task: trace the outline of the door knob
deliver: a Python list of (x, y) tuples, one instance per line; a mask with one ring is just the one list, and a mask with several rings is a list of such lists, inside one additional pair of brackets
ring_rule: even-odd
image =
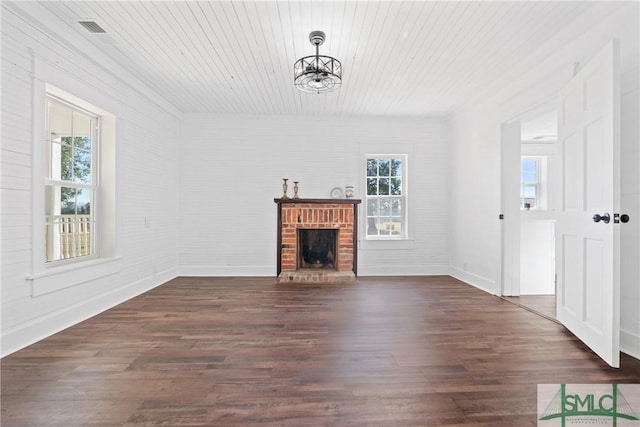
[(597, 223), (601, 221), (607, 224), (610, 222), (610, 214), (608, 213), (603, 214), (605, 215), (596, 214), (592, 216), (593, 221)]
[(629, 222), (630, 216), (626, 214), (622, 214), (620, 217), (620, 221), (623, 223), (625, 223)]

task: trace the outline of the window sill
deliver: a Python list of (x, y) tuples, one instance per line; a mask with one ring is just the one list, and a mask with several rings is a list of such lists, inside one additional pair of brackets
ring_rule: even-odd
[(84, 283), (118, 273), (122, 267), (122, 257), (116, 257), (112, 258), (101, 258), (49, 268), (46, 270), (26, 277), (32, 284), (32, 297), (40, 296)]
[(415, 240), (411, 239), (365, 239), (360, 241), (361, 249), (366, 250), (409, 250), (414, 249)]

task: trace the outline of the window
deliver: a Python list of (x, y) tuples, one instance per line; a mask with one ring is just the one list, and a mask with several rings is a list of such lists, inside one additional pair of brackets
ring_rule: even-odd
[(520, 193), (521, 203), (520, 208), (524, 210), (537, 209), (546, 209), (546, 197), (545, 193), (546, 189), (546, 181), (545, 177), (546, 173), (546, 158), (540, 157), (521, 157), (521, 186)]
[[(32, 158), (33, 163), (32, 256), (31, 269), (27, 277), (31, 284), (31, 295), (35, 297), (96, 280), (121, 271), (123, 262), (119, 250), (120, 234), (118, 223), (116, 176), (117, 172), (117, 117), (112, 113), (62, 88), (67, 87), (92, 99), (118, 107), (93, 88), (76, 79), (71, 78), (58, 68), (35, 56), (33, 60), (37, 75), (33, 82), (34, 124)], [(47, 82), (47, 78), (56, 78), (56, 85)]]
[(48, 95), (46, 99), (45, 184), (45, 226), (46, 230), (45, 245), (45, 261), (50, 262), (93, 255), (95, 244), (95, 204), (97, 185), (96, 173), (99, 117), (92, 113), (56, 97)]
[(406, 168), (407, 162), (406, 155), (367, 155), (366, 161), (366, 239), (401, 239), (406, 237)]

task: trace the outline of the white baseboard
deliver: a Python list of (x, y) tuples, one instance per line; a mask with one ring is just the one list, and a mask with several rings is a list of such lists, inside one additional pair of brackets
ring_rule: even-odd
[(365, 266), (361, 265), (358, 266), (358, 276), (424, 276), (445, 275), (449, 275), (448, 265), (433, 265), (429, 266), (417, 265), (369, 265)]
[(186, 277), (190, 276), (199, 277), (261, 277), (263, 276), (276, 278), (277, 276), (275, 265), (263, 266), (201, 266), (194, 265), (190, 266), (180, 266), (178, 275)]
[(459, 268), (453, 266), (449, 266), (448, 274), (457, 279), (468, 284), (484, 291), (493, 295), (499, 295), (496, 282), (492, 280), (463, 270)]
[(622, 329), (620, 331), (620, 351), (640, 360), (640, 336), (629, 331)]
[(52, 313), (5, 331), (2, 336), (1, 357), (3, 357), (94, 316), (132, 298), (150, 290), (178, 276), (176, 267), (167, 270), (115, 289), (105, 294), (101, 294), (60, 311)]

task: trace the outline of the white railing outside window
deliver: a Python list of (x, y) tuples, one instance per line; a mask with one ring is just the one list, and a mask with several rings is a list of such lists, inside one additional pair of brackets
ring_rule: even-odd
[(86, 256), (92, 254), (92, 224), (91, 215), (55, 215), (53, 216), (47, 216), (47, 228), (48, 242), (46, 254), (47, 262), (57, 260), (69, 259), (81, 256)]

